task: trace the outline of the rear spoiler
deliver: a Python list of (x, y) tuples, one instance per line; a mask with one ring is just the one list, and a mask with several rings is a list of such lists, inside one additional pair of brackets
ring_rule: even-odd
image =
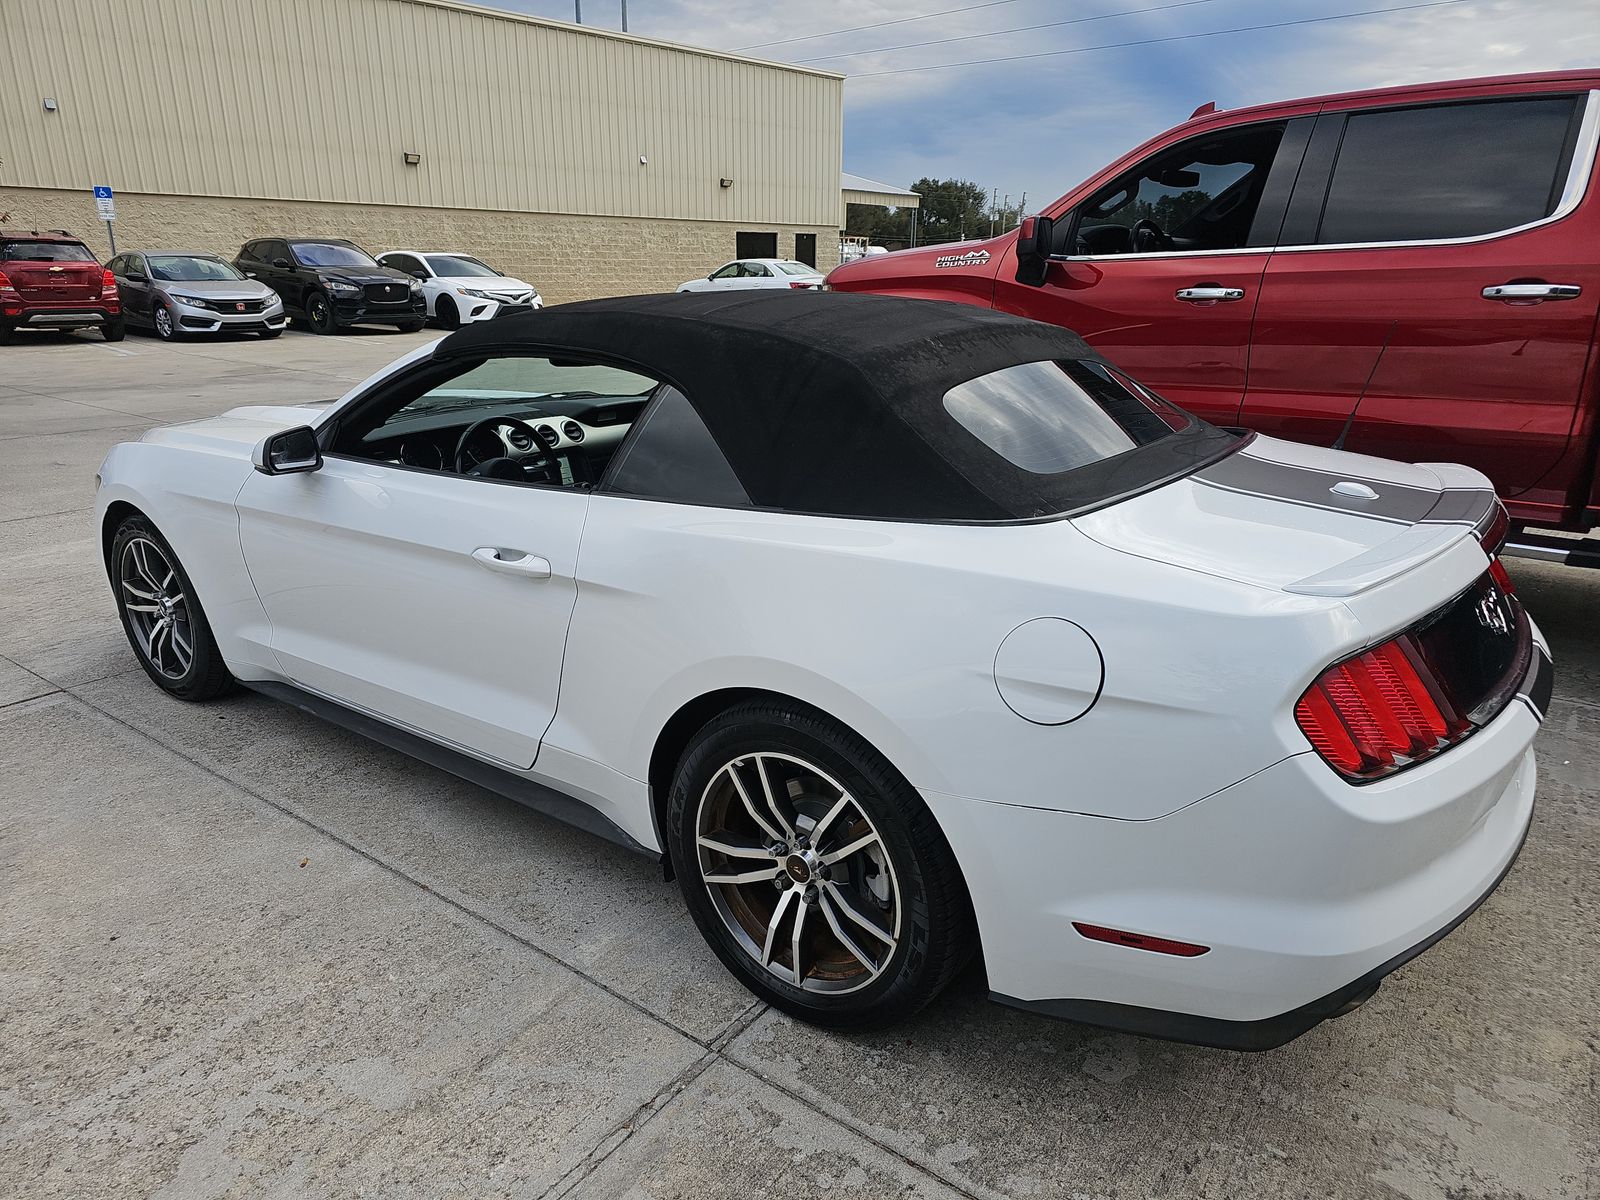
[(1469, 536), (1481, 543), (1504, 535), (1498, 519), (1504, 511), (1493, 491), (1479, 487), (1450, 487), (1452, 479), (1464, 482), (1483, 478), (1463, 468), (1424, 464), (1440, 475), (1447, 486), (1427, 514), (1389, 539), (1337, 565), (1283, 587), (1286, 592), (1315, 596), (1346, 597), (1360, 594), (1439, 557)]

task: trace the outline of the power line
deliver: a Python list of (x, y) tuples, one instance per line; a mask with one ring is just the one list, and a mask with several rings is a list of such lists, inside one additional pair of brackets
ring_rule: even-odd
[(1017, 2), (1017, 0), (988, 0), (990, 2), (964, 6), (916, 16), (896, 19), (850, 28), (733, 48), (737, 52), (824, 38), (849, 33), (860, 32), (895, 25), (909, 23), (936, 17), (991, 8)]
[(792, 61), (805, 64), (893, 51), (939, 45), (1022, 32), (1056, 28), (1128, 16), (1160, 12), (1218, 2), (1215, 0), (1178, 0), (1174, 2), (1141, 9), (1127, 10), (984, 33), (979, 33), (873, 49), (847, 52)]
[(1143, 39), (1062, 50), (996, 57), (925, 66), (849, 74), (848, 78), (854, 79), (920, 72), (967, 66), (1009, 62), (1078, 54), (1102, 50), (1137, 47), (1161, 43), (1222, 36), (1246, 32), (1268, 30), (1384, 14), (1458, 5), (1474, 0), (1429, 0), (1427, 2), (1265, 24), (1236, 27), (1226, 29)]

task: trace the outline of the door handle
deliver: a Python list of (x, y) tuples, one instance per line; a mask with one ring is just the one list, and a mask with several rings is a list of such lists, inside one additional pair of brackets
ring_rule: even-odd
[(1238, 301), (1244, 299), (1245, 291), (1241, 288), (1206, 285), (1181, 288), (1176, 291), (1175, 296), (1178, 300), (1197, 304)]
[(494, 547), (482, 547), (472, 551), (472, 557), (482, 566), (498, 572), (537, 579), (548, 579), (551, 575), (551, 564), (546, 558), (524, 553), (520, 557), (506, 558), (503, 554), (517, 554), (517, 551), (507, 551)]
[(1573, 284), (1552, 284), (1539, 282), (1535, 283), (1510, 283), (1482, 288), (1481, 294), (1484, 299), (1499, 301), (1504, 303), (1528, 305), (1541, 303), (1548, 300), (1565, 300), (1577, 298), (1581, 295), (1581, 286)]

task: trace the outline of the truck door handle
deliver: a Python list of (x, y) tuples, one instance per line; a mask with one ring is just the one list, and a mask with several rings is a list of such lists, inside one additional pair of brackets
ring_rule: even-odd
[(1181, 301), (1199, 304), (1209, 304), (1242, 300), (1246, 292), (1242, 288), (1207, 285), (1199, 285), (1178, 289), (1175, 294), (1175, 298)]
[[(545, 558), (513, 550), (509, 551), (494, 547), (482, 547), (472, 551), (472, 557), (481, 565), (493, 571), (537, 579), (548, 579), (551, 575), (551, 563)], [(502, 557), (507, 554), (521, 557)]]
[(1482, 288), (1481, 294), (1484, 299), (1498, 301), (1509, 304), (1531, 305), (1550, 300), (1566, 300), (1578, 298), (1582, 290), (1579, 284), (1553, 284), (1537, 282), (1533, 283), (1510, 283)]

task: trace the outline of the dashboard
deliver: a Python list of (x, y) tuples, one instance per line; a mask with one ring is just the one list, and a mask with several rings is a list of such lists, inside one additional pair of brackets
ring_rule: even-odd
[[(596, 461), (608, 460), (624, 439), (649, 397), (626, 397), (579, 403), (473, 404), (468, 412), (456, 405), (447, 411), (419, 412), (388, 421), (362, 439), (362, 457), (430, 470), (452, 470), (456, 448), (462, 433), (474, 422), (490, 415), (514, 418), (530, 425), (546, 450), (558, 454), (577, 453)], [(482, 432), (483, 445), (476, 450), (478, 457), (505, 456), (519, 459), (536, 449), (524, 431), (503, 427)]]

